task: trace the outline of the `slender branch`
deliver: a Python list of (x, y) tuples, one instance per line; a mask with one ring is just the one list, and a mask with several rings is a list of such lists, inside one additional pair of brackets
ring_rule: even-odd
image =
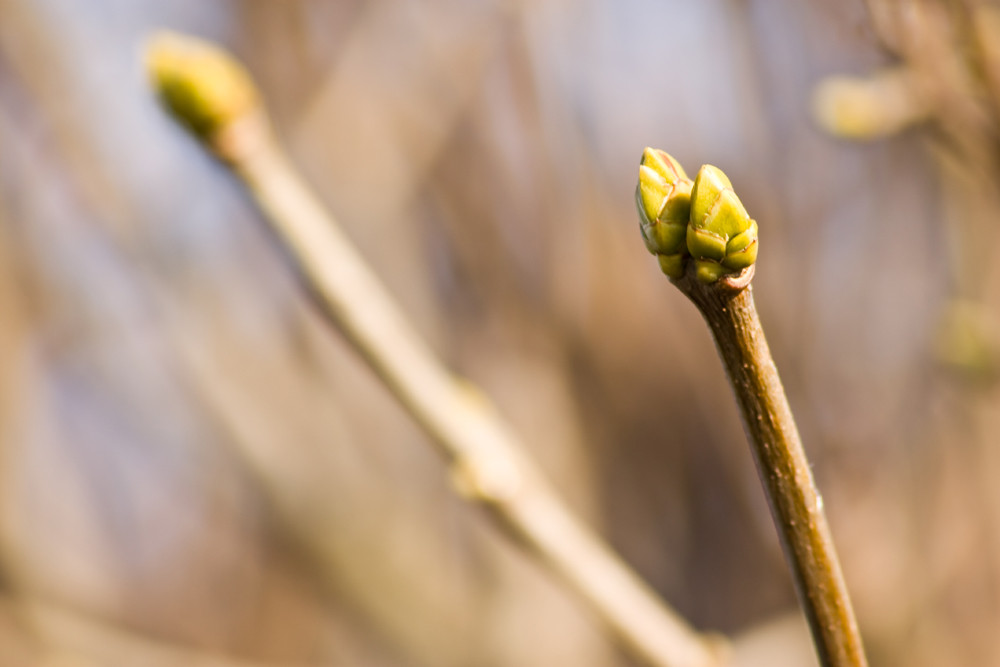
[[(169, 36), (154, 43), (148, 58), (155, 83), (173, 113), (241, 178), (289, 250), (324, 313), (330, 317), (407, 410), (432, 437), (451, 466), (452, 478), (462, 496), (487, 508), (498, 524), (584, 600), (635, 659), (653, 667), (709, 667), (721, 664), (728, 650), (726, 641), (697, 633), (675, 612), (596, 535), (574, 516), (523, 452), (523, 445), (475, 387), (447, 372), (399, 310), (388, 293), (288, 161), (275, 138), (255, 92), (241, 89), (251, 84), (240, 66), (210, 45), (188, 38)], [(226, 97), (227, 85), (238, 93)]]
[[(522, 453), (523, 447), (477, 389), (447, 373), (397, 308), (386, 291), (289, 164), (267, 130), (262, 118), (254, 120), (257, 144), (231, 163), (293, 255), (323, 308), (401, 403), (432, 437), (451, 464), (454, 484), (463, 496), (487, 507), (494, 518), (584, 599), (636, 657), (651, 665), (678, 667), (717, 664), (716, 651), (648, 588), (599, 538), (576, 519)], [(246, 139), (251, 134), (249, 126), (240, 129)]]
[(738, 275), (724, 278), (711, 285), (696, 280), (694, 262), (689, 262), (685, 276), (672, 282), (699, 308), (711, 331), (739, 407), (744, 427), (795, 584), (796, 590), (810, 626), (821, 663), (825, 667), (863, 667), (867, 664), (853, 610), (823, 509), (790, 408), (758, 318), (749, 282), (755, 268), (751, 266)]
[(856, 623), (822, 507), (799, 436), (755, 310), (750, 285), (759, 248), (758, 225), (747, 213), (726, 175), (716, 167), (704, 164), (692, 182), (678, 162), (663, 150), (646, 148), (640, 162), (636, 201), (643, 241), (672, 282), (696, 305), (708, 323), (740, 409), (742, 420), (805, 615), (809, 621), (820, 662), (826, 667), (866, 667), (866, 661)]

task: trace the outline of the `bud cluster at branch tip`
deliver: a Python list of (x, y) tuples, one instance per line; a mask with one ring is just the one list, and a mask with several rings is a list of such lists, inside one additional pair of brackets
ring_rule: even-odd
[(153, 87), (171, 114), (201, 139), (211, 141), (219, 131), (260, 107), (259, 96), (250, 77), (242, 65), (223, 50), (204, 40), (167, 31), (159, 31), (148, 40), (145, 52), (145, 65)]
[(758, 247), (756, 222), (750, 218), (724, 173), (716, 167), (704, 164), (692, 184), (676, 160), (663, 151), (647, 148), (643, 153), (636, 195), (641, 231), (648, 250), (656, 255), (664, 273), (675, 280), (683, 277), (688, 259), (694, 260), (698, 280), (709, 285), (727, 274), (737, 273), (755, 263)]

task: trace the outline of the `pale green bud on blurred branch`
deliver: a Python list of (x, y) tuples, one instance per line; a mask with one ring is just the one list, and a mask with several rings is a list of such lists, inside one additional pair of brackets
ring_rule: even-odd
[(1000, 376), (1000, 322), (987, 306), (973, 301), (955, 300), (947, 307), (935, 341), (935, 352), (939, 361), (947, 367), (968, 380), (986, 385), (993, 385)]
[(260, 108), (259, 96), (251, 79), (243, 66), (223, 50), (204, 40), (167, 31), (154, 33), (147, 43), (145, 54), (145, 64), (152, 84), (160, 98), (171, 113), (201, 139), (211, 141), (219, 131)]
[(636, 190), (636, 204), (640, 219), (640, 229), (648, 250), (657, 256), (663, 273), (673, 278), (679, 278), (683, 275), (686, 255), (686, 234), (689, 216), (692, 183), (688, 178), (679, 163), (666, 153), (657, 149), (646, 148), (640, 163), (639, 180)]
[(857, 78), (840, 76), (827, 78), (817, 86), (813, 96), (813, 115), (819, 125), (832, 135), (853, 140), (870, 140), (891, 136), (929, 117), (929, 110), (921, 99), (915, 77), (907, 68), (901, 67), (880, 72), (866, 78)]
[(691, 193), (690, 223), (686, 235), (688, 251), (695, 260), (698, 280), (705, 283), (713, 283), (725, 274), (739, 272), (755, 263), (758, 249), (756, 222), (749, 217), (745, 209), (733, 190), (730, 181), (721, 170), (710, 165), (704, 165), (696, 176)]

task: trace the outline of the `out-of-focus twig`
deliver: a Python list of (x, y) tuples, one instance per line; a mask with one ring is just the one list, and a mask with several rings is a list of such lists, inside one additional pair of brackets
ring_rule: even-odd
[(663, 602), (607, 545), (572, 514), (523, 452), (523, 446), (476, 387), (451, 375), (431, 353), (369, 268), (292, 167), (274, 137), (267, 116), (245, 71), (224, 53), (198, 40), (164, 33), (151, 42), (149, 64), (155, 84), (168, 106), (199, 139), (240, 176), (286, 245), (321, 306), (410, 413), (433, 438), (449, 462), (455, 487), (462, 496), (487, 508), (497, 522), (589, 604), (631, 654), (646, 664), (661, 667), (694, 667), (720, 664), (726, 643), (699, 634)]
[(884, 48), (899, 61), (890, 68), (865, 77), (830, 77), (821, 82), (815, 91), (813, 109), (815, 120), (832, 135), (853, 140), (871, 140), (889, 137), (912, 126), (923, 125), (929, 136), (944, 187), (945, 215), (954, 256), (951, 268), (955, 303), (947, 307), (937, 346), (938, 360), (964, 377), (982, 380), (993, 376), (987, 356), (976, 353), (998, 345), (984, 336), (992, 335), (966, 314), (983, 309), (984, 289), (988, 277), (989, 241), (993, 233), (996, 206), (1000, 199), (1000, 14), (996, 8), (978, 0), (947, 2), (940, 0), (866, 0), (874, 29)]

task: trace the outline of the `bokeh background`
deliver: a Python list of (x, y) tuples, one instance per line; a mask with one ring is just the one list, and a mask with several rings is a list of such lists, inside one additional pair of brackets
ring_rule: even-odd
[[(660, 273), (640, 241), (632, 197), (644, 146), (665, 148), (693, 174), (703, 162), (723, 168), (761, 230), (755, 298), (819, 483), (873, 665), (1000, 665), (1000, 401), (994, 388), (998, 137), (990, 62), (1000, 43), (975, 20), (978, 3), (885, 1), (783, 0), (286, 0), (0, 0), (0, 665), (224, 665), (517, 667), (629, 665), (583, 608), (451, 492), (445, 468), (428, 441), (308, 299), (290, 262), (236, 180), (170, 121), (150, 94), (140, 63), (143, 39), (165, 26), (221, 42), (248, 65), (295, 162), (448, 366), (481, 385), (514, 425), (563, 495), (694, 626), (736, 637), (772, 636), (769, 664), (810, 664), (790, 582), (724, 375), (700, 316)], [(911, 85), (903, 118), (864, 143), (834, 138), (814, 121), (813, 92), (830, 75), (863, 76), (904, 65)], [(878, 115), (866, 97), (847, 110)]]

